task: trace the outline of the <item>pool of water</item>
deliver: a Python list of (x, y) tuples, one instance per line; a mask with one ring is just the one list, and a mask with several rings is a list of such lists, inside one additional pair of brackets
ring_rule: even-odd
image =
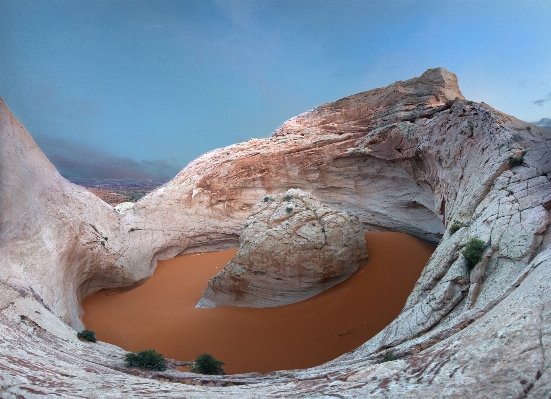
[(370, 258), (365, 266), (345, 281), (311, 298), (294, 304), (272, 308), (221, 307), (210, 309), (195, 308), (209, 279), (218, 273), (234, 255), (237, 249), (215, 252), (190, 254), (159, 262), (153, 276), (140, 286), (124, 293), (109, 295), (100, 292), (83, 301), (84, 314), (83, 321), (87, 329), (94, 330), (99, 340), (111, 343), (130, 351), (154, 349), (169, 358), (188, 361), (203, 353), (209, 353), (226, 363), (225, 369), (227, 373), (261, 372), (312, 367), (324, 363), (356, 348), (380, 331), (400, 313), (422, 270), (435, 248), (407, 234), (387, 232), (366, 233), (367, 248)]

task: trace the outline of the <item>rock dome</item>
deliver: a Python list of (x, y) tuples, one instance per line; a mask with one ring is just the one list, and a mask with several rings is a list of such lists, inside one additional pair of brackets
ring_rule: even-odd
[(239, 251), (222, 271), (210, 280), (197, 307), (235, 306), (252, 307), (268, 307), (284, 305), (307, 299), (344, 280), (364, 265), (368, 258), (364, 234), (359, 219), (350, 213), (335, 210), (314, 199), (311, 194), (299, 189), (290, 189), (284, 193), (265, 196), (259, 203), (252, 208), (251, 214), (246, 220), (241, 234)]

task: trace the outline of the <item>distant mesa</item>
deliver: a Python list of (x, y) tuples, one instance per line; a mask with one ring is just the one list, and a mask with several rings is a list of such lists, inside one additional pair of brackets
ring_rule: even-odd
[(127, 202), (133, 202), (137, 201), (133, 197), (125, 195), (120, 194), (115, 192), (111, 192), (107, 190), (95, 187), (83, 186), (89, 191), (101, 199), (105, 202), (112, 206), (115, 206)]
[(82, 186), (110, 205), (115, 206), (125, 202), (135, 202), (162, 185), (166, 182), (157, 181), (146, 179), (133, 179), (129, 178), (123, 179), (78, 178), (68, 178), (73, 183)]

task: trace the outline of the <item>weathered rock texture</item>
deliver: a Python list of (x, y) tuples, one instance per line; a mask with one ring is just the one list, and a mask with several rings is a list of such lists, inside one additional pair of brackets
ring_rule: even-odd
[[(551, 201), (551, 132), (499, 112), (486, 105), (463, 100), (454, 75), (439, 68), (425, 72), (421, 77), (355, 95), (319, 107), (286, 122), (271, 138), (251, 141), (212, 151), (192, 162), (169, 183), (140, 200), (132, 209), (118, 212), (88, 192), (64, 181), (2, 102), (0, 108), (0, 392), (4, 398), (51, 396), (86, 397), (325, 397), (423, 398), (480, 397), (542, 398), (551, 396), (551, 233), (549, 228)], [(438, 244), (399, 317), (372, 339), (354, 351), (316, 368), (257, 375), (192, 378), (176, 371), (138, 376), (122, 372), (122, 350), (109, 345), (81, 343), (68, 325), (79, 328), (78, 301), (100, 289), (127, 286), (151, 275), (157, 260), (189, 251), (233, 247), (252, 206), (266, 194), (281, 193), (294, 186), (307, 191), (331, 206), (357, 214), (365, 229), (402, 231)], [(487, 259), (469, 271), (460, 252), (472, 236), (488, 244)], [(391, 351), (401, 359), (380, 364), (381, 357)], [(445, 231), (453, 222), (465, 226), (452, 235)], [(186, 385), (179, 382), (212, 382), (216, 387)]]
[(250, 307), (274, 307), (297, 302), (313, 296), (343, 281), (364, 265), (368, 258), (364, 233), (358, 218), (351, 214), (335, 210), (322, 204), (308, 193), (298, 189), (290, 189), (286, 193), (266, 196), (252, 209), (251, 214), (247, 219), (240, 237), (240, 249), (221, 272), (210, 280), (197, 307), (235, 306)]

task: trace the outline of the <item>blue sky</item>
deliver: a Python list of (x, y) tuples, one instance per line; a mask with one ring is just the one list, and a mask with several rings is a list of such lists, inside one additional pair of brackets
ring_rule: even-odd
[(64, 177), (74, 177), (170, 179), (191, 160), (209, 150), (256, 137), (267, 137), (288, 118), (348, 95), (418, 76), (429, 68), (441, 66), (458, 75), (461, 90), (468, 99), (485, 102), (502, 111), (530, 122), (551, 116), (551, 1), (353, 1), (287, 1), (283, 0), (233, 1), (170, 1), (0, 0), (0, 94)]

